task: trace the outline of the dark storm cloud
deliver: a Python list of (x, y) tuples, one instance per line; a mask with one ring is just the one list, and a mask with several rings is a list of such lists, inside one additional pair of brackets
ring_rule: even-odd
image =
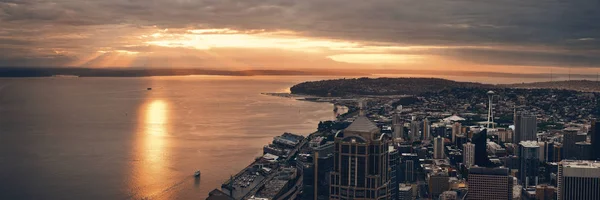
[(600, 58), (599, 54), (576, 54), (568, 52), (557, 53), (555, 52), (542, 52), (528, 51), (506, 50), (482, 49), (464, 48), (466, 49), (455, 49), (447, 51), (437, 52), (441, 55), (481, 64), (502, 65), (531, 66), (553, 66), (576, 67), (587, 67), (600, 66)]
[[(63, 33), (71, 27), (89, 27), (87, 32), (95, 32), (99, 26), (121, 25), (142, 26), (157, 26), (161, 28), (229, 28), (239, 30), (265, 29), (270, 30), (292, 30), (307, 36), (346, 40), (360, 41), (367, 44), (384, 45), (477, 46), (512, 46), (553, 49), (554, 53), (508, 50), (490, 50), (482, 48), (452, 49), (441, 55), (487, 64), (512, 64), (539, 65), (550, 64), (564, 66), (600, 66), (596, 54), (600, 49), (600, 0), (532, 0), (528, 1), (516, 0), (491, 1), (473, 0), (433, 1), (398, 0), (376, 0), (372, 1), (352, 0), (145, 0), (114, 0), (94, 1), (72, 0), (0, 0), (0, 26), (35, 30), (44, 26), (53, 26), (53, 29), (46, 29), (40, 35)], [(75, 45), (90, 45), (83, 42)], [(26, 46), (31, 44), (23, 43), (18, 45)], [(433, 50), (431, 54), (440, 54)]]

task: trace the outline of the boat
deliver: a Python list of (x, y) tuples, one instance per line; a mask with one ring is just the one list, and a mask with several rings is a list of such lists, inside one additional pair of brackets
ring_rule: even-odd
[(194, 174), (195, 177), (200, 177), (201, 173), (199, 169), (198, 172), (197, 170)]
[(151, 90), (153, 89), (149, 87), (148, 89), (147, 87), (147, 90)]

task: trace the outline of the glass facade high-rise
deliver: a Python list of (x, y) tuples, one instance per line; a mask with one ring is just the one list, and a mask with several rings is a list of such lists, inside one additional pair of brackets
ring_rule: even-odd
[(514, 124), (515, 122), (515, 137), (513, 140), (515, 144), (519, 144), (522, 141), (530, 140), (537, 141), (537, 119), (535, 115), (527, 113), (521, 113), (515, 115)]
[(520, 165), (519, 170), (519, 180), (524, 187), (534, 186), (538, 184), (539, 166), (540, 163), (539, 158), (539, 149), (540, 151), (539, 145), (537, 141), (521, 141), (519, 144), (519, 161)]
[(593, 160), (600, 160), (600, 121), (597, 121), (595, 118), (591, 123), (590, 140), (591, 138), (591, 155)]
[(474, 164), (480, 167), (493, 167), (494, 165), (490, 160), (488, 156), (487, 149), (487, 129), (484, 129), (478, 133), (474, 135), (472, 141), (475, 146), (474, 159)]
[(365, 117), (361, 116), (356, 119), (349, 127), (335, 135), (334, 171), (330, 173), (330, 199), (392, 199), (391, 185), (392, 171), (389, 160), (389, 147), (392, 142), (389, 136), (381, 133), (379, 128)]

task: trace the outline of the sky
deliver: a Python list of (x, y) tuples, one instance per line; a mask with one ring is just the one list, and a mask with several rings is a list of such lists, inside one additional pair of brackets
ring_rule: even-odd
[(600, 0), (505, 0), (499, 1), (475, 0), (274, 0), (0, 0), (0, 67), (99, 67), (199, 68), (240, 70), (257, 69), (389, 69), (479, 71), (522, 73), (570, 72), (595, 74), (600, 72)]

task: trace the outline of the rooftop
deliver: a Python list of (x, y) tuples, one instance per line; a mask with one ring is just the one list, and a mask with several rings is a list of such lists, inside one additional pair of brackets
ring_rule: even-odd
[(453, 115), (449, 117), (443, 119), (443, 121), (449, 121), (447, 122), (456, 121), (463, 121), (466, 119), (461, 117), (460, 117), (456, 115)]
[(351, 124), (344, 130), (347, 131), (358, 132), (365, 133), (369, 133), (374, 132), (379, 130), (379, 128), (367, 118), (363, 116), (362, 116), (360, 117), (359, 117)]
[(509, 174), (509, 169), (507, 168), (502, 167), (498, 168), (493, 168), (477, 167), (473, 167), (469, 169), (469, 174), (473, 174), (492, 175), (497, 175), (508, 176)]
[(531, 148), (537, 148), (535, 147), (539, 148), (539, 145), (537, 141), (521, 141), (519, 144), (524, 147)]
[(599, 161), (583, 160), (564, 160), (560, 163), (564, 166), (562, 167), (577, 168), (600, 168), (600, 163)]
[(216, 189), (214, 189), (209, 193), (209, 197), (205, 199), (210, 200), (233, 200), (233, 198), (232, 198), (220, 190)]
[(406, 185), (402, 186), (402, 184), (399, 188), (399, 191), (409, 191), (413, 188), (410, 186)]

